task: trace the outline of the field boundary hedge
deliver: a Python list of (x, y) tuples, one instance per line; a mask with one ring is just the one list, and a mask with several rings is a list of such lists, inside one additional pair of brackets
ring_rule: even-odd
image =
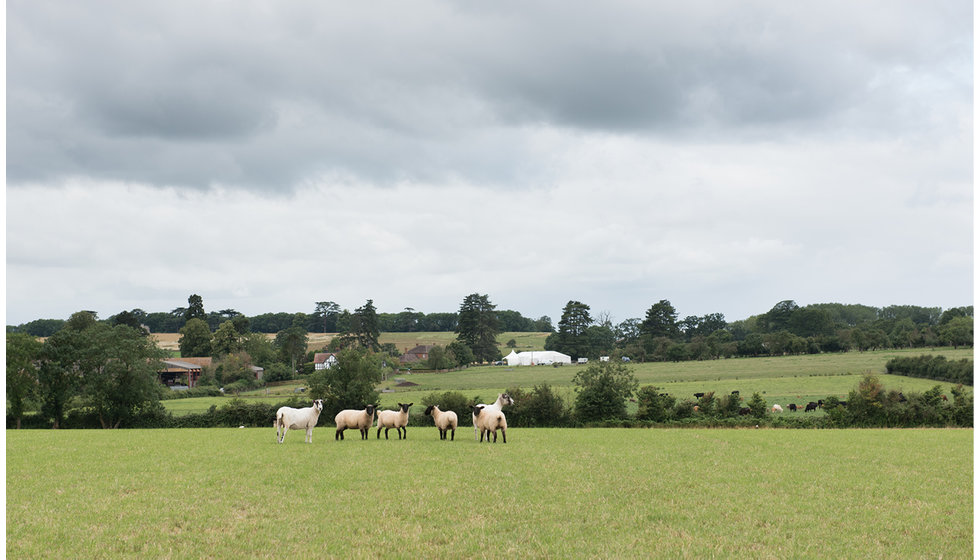
[(967, 359), (953, 361), (947, 360), (944, 356), (923, 355), (916, 357), (900, 357), (889, 360), (886, 364), (886, 373), (928, 379), (973, 386), (973, 371), (974, 365), (973, 360)]

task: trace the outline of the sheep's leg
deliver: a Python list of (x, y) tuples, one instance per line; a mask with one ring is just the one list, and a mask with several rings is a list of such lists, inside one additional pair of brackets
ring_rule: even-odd
[(337, 429), (335, 435), (335, 440), (343, 440), (343, 430), (341, 429)]
[(506, 430), (502, 428), (501, 432), (503, 443), (506, 443)]
[[(455, 429), (452, 429), (452, 434), (451, 441), (454, 441)], [(442, 438), (445, 439), (445, 437)]]
[(312, 428), (307, 428), (306, 433), (306, 438), (305, 442), (312, 444)]
[(407, 427), (401, 427), (400, 430), (400, 439), (407, 439)]
[(379, 426), (377, 430), (377, 439), (380, 439), (380, 435), (381, 433), (382, 427)]

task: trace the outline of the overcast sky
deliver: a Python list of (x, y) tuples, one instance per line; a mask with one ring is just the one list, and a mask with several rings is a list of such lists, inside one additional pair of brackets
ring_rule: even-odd
[(767, 311), (779, 301), (953, 307), (973, 304), (973, 14), (971, 1), (875, 1), (499, 2), (252, 2), (248, 1), (84, 2), (9, 0), (6, 4), (6, 324), (96, 310), (103, 319), (124, 310), (169, 311), (199, 293), (208, 312), (231, 308), (243, 313), (312, 312), (316, 301), (333, 301), (350, 311), (372, 298), (378, 311), (456, 312), (466, 294), (486, 294), (497, 307), (557, 321), (568, 300), (581, 301), (618, 324), (666, 298), (682, 317), (722, 312), (729, 322)]

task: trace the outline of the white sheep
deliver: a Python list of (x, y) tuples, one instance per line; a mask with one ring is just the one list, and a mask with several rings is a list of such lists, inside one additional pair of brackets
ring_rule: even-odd
[(440, 440), (446, 440), (447, 431), (452, 430), (450, 440), (453, 441), (456, 428), (458, 424), (458, 419), (456, 413), (452, 411), (441, 411), (437, 405), (430, 405), (424, 412), (425, 415), (432, 415), (436, 426), (440, 432)]
[(409, 408), (415, 403), (402, 404), (404, 403), (397, 403), (401, 410), (389, 410), (379, 411), (377, 422), (377, 438), (380, 439), (381, 428), (384, 428), (386, 439), (388, 439), (388, 433), (391, 428), (396, 428), (400, 440), (404, 434), (404, 439), (407, 439), (407, 428)]
[[(486, 411), (492, 410), (501, 411), (503, 406), (516, 404), (515, 402), (509, 394), (505, 393), (499, 395), (495, 402), (491, 404), (481, 404), (476, 406)], [(475, 434), (475, 439), (482, 440), (482, 435), (477, 426), (477, 414), (480, 412), (475, 410), (472, 417)]]
[(340, 411), (335, 418), (336, 429), (335, 440), (344, 440), (343, 431), (349, 428), (359, 429), (361, 433), (361, 439), (368, 439), (368, 435), (374, 421), (375, 411), (375, 405), (367, 405), (364, 410), (359, 410), (349, 409)]
[(783, 408), (778, 404), (774, 404), (771, 409), (773, 413), (781, 413), (783, 412)]
[(276, 429), (276, 435), (278, 443), (283, 443), (284, 438), (287, 430), (292, 429), (297, 430), (306, 429), (306, 435), (305, 442), (312, 443), (312, 433), (323, 407), (323, 401), (318, 399), (314, 401), (313, 406), (299, 409), (283, 406), (277, 410), (274, 426)]
[(502, 411), (482, 405), (477, 405), (473, 407), (473, 413), (480, 435), (479, 441), (483, 442), (483, 436), (486, 435), (487, 442), (490, 442), (490, 433), (493, 432), (493, 442), (496, 442), (498, 428), (502, 433), (503, 443), (506, 443), (506, 431), (507, 427), (505, 415)]

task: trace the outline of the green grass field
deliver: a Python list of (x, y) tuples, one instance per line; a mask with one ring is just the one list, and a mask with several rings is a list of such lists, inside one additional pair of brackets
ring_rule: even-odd
[[(771, 404), (801, 404), (830, 396), (844, 397), (857, 386), (862, 376), (870, 372), (878, 375), (887, 389), (922, 392), (940, 384), (949, 396), (952, 385), (929, 380), (884, 374), (887, 361), (897, 356), (942, 355), (950, 359), (974, 358), (971, 349), (917, 349), (757, 358), (747, 358), (671, 363), (634, 363), (630, 365), (641, 385), (655, 385), (681, 399), (690, 398), (694, 393), (713, 391), (720, 395), (738, 389), (744, 398), (757, 391)], [(381, 394), (381, 407), (392, 409), (396, 402), (420, 402), (427, 393), (455, 390), (471, 397), (479, 396), (485, 402), (491, 402), (497, 394), (511, 387), (531, 388), (544, 383), (550, 384), (561, 394), (570, 399), (574, 396), (572, 380), (576, 372), (587, 366), (572, 365), (559, 367), (545, 366), (485, 366), (444, 373), (399, 374), (395, 377), (417, 383), (416, 387), (400, 388), (392, 378), (378, 386), (396, 391)], [(164, 405), (175, 415), (206, 412), (209, 406), (225, 404), (230, 397), (206, 397), (164, 401)], [(293, 395), (298, 384), (271, 388), (267, 397), (265, 389), (242, 394), (251, 401), (279, 402)], [(421, 414), (422, 410), (413, 409), (412, 414)]]
[(456, 441), (439, 441), (436, 428), (409, 428), (409, 440), (334, 441), (330, 427), (316, 428), (313, 445), (303, 444), (303, 432), (291, 431), (281, 446), (268, 429), (6, 431), (7, 556), (11, 558), (461, 558), (465, 557), (584, 558), (969, 558), (973, 556), (973, 430), (887, 430), (511, 429), (507, 444), (477, 444), (467, 429), (458, 430)]

